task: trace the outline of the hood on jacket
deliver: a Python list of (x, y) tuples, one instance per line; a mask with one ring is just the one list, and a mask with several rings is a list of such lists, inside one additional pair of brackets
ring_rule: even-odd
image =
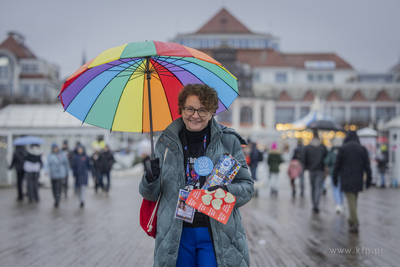
[(224, 133), (228, 133), (233, 134), (237, 137), (242, 145), (248, 145), (248, 142), (239, 134), (233, 129), (221, 124), (219, 124), (221, 128), (221, 129)]
[(357, 135), (356, 131), (348, 131), (346, 134), (346, 136), (343, 142), (343, 144), (350, 142), (358, 142), (356, 143), (360, 144), (360, 141)]
[(29, 145), (27, 149), (28, 153), (30, 153), (30, 154), (38, 156), (42, 154), (43, 152), (41, 147), (37, 145)]
[(314, 137), (310, 142), (310, 145), (316, 147), (320, 146), (321, 144), (320, 139), (318, 137)]

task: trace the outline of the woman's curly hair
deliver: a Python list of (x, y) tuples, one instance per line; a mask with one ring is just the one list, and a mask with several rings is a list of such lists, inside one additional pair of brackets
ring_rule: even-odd
[(187, 97), (193, 95), (198, 96), (200, 101), (204, 108), (214, 114), (219, 107), (218, 102), (219, 102), (218, 98), (218, 94), (215, 89), (205, 84), (187, 84), (180, 92), (178, 96), (178, 105), (179, 109), (178, 112), (181, 116)]

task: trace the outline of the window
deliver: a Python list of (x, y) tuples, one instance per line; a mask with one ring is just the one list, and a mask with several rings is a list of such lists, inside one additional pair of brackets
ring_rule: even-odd
[(256, 72), (254, 73), (253, 74), (253, 82), (260, 82), (260, 73)]
[(310, 108), (308, 107), (301, 107), (300, 110), (300, 118), (302, 118), (308, 114), (310, 110)]
[(5, 84), (0, 84), (0, 96), (4, 96), (8, 94), (8, 86)]
[(337, 107), (339, 108), (332, 108), (327, 110), (327, 115), (331, 116), (333, 118), (339, 123), (341, 123), (345, 122), (345, 108), (341, 107)]
[(334, 82), (334, 77), (332, 73), (309, 73), (308, 75), (307, 73), (307, 78), (308, 82), (313, 83), (330, 83)]
[(42, 98), (44, 95), (44, 89), (43, 85), (39, 84), (35, 84), (34, 87), (33, 97), (36, 98)]
[(232, 112), (227, 110), (226, 110), (221, 113), (217, 115), (218, 121), (219, 122), (223, 124), (231, 124), (232, 122)]
[(335, 69), (336, 67), (336, 62), (334, 61), (314, 61), (310, 60), (304, 62), (304, 67), (307, 69)]
[(262, 105), (261, 110), (261, 125), (264, 126), (266, 125), (265, 113), (265, 109)]
[(22, 73), (27, 74), (34, 74), (38, 73), (38, 71), (39, 69), (37, 64), (23, 64), (22, 67)]
[(25, 84), (21, 84), (20, 89), (20, 95), (26, 97), (30, 97), (30, 92), (29, 88), (30, 89), (29, 85)]
[(367, 126), (369, 123), (371, 118), (370, 117), (370, 108), (366, 107), (352, 107), (351, 110), (350, 117), (351, 115), (351, 123), (356, 124), (357, 124), (360, 126)]
[(287, 81), (287, 74), (283, 72), (279, 72), (275, 74), (275, 82), (278, 83), (286, 83)]
[(394, 107), (380, 107), (376, 108), (376, 119), (377, 121), (384, 120), (382, 121), (387, 121), (396, 116), (396, 108)]
[(10, 63), (8, 58), (4, 56), (0, 56), (0, 79), (7, 79), (9, 75), (9, 69)]
[(276, 108), (275, 113), (275, 122), (276, 124), (281, 123), (290, 123), (294, 121), (295, 111), (295, 109), (293, 108)]
[(244, 107), (241, 109), (240, 116), (240, 123), (243, 124), (252, 124), (253, 122), (253, 113), (251, 108), (249, 107)]

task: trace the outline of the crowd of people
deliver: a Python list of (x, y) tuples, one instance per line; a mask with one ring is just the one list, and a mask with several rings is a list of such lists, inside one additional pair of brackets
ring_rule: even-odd
[[(256, 142), (246, 141), (233, 129), (218, 124), (213, 115), (218, 108), (218, 95), (214, 89), (204, 84), (188, 84), (180, 92), (178, 98), (178, 111), (182, 116), (171, 123), (161, 134), (156, 144), (154, 152), (151, 156), (143, 159), (144, 171), (138, 190), (144, 199), (154, 202), (159, 201), (158, 205), (154, 259), (154, 266), (162, 266), (166, 261), (173, 266), (249, 266), (249, 255), (244, 227), (242, 223), (239, 208), (249, 202), (253, 196), (258, 197), (257, 178), (257, 169), (260, 162), (265, 161), (269, 168), (270, 197), (278, 197), (281, 164), (285, 161), (277, 142), (272, 142), (266, 154), (258, 150)], [(310, 194), (313, 214), (318, 214), (321, 195), (324, 191), (324, 182), (327, 175), (331, 177), (333, 194), (336, 206), (334, 211), (341, 213), (343, 209), (343, 197), (347, 198), (349, 213), (349, 232), (358, 233), (357, 199), (360, 192), (371, 185), (371, 177), (370, 160), (366, 148), (361, 145), (355, 131), (348, 131), (342, 145), (336, 144), (329, 150), (323, 145), (316, 131), (310, 143), (304, 147), (300, 141), (289, 162), (287, 170), (293, 198), (297, 193), (295, 180), (299, 179), (300, 197), (305, 195), (304, 171), (308, 171), (310, 184)], [(68, 142), (64, 142), (60, 150), (57, 144), (53, 144), (45, 166), (51, 180), (55, 207), (59, 206), (61, 194), (68, 195), (68, 178), (71, 171), (74, 179), (74, 190), (79, 197), (80, 207), (84, 207), (86, 192), (90, 171), (94, 180), (96, 193), (100, 190), (108, 194), (110, 187), (110, 172), (115, 160), (108, 146), (101, 150), (95, 150), (91, 158), (87, 155), (83, 146), (78, 142), (74, 150), (69, 151)], [(206, 159), (216, 164), (222, 155), (230, 154), (242, 165), (231, 183), (215, 185), (207, 189), (209, 193), (222, 189), (236, 197), (231, 217), (225, 225), (185, 204), (185, 199), (191, 190), (203, 188), (207, 178), (195, 163), (198, 158)], [(39, 202), (38, 183), (39, 173), (42, 167), (40, 146), (32, 145), (26, 150), (22, 147), (17, 147), (10, 168), (15, 167), (17, 174), (18, 201), (23, 200), (22, 180), (27, 179), (27, 194), (30, 202)], [(384, 187), (384, 167), (382, 167), (382, 183)], [(386, 156), (381, 154), (379, 160), (384, 161)], [(179, 216), (183, 211), (186, 216)], [(107, 183), (103, 182), (105, 176)]]
[[(344, 139), (332, 139), (332, 148), (328, 149), (319, 139), (318, 132), (314, 130), (313, 138), (308, 145), (304, 146), (300, 138), (297, 145), (288, 163), (285, 176), (289, 178), (292, 195), (294, 198), (299, 190), (301, 198), (304, 194), (305, 190), (304, 176), (305, 171), (308, 171), (311, 204), (313, 213), (318, 215), (321, 196), (327, 193), (325, 186), (327, 177), (330, 181), (333, 199), (335, 204), (334, 211), (339, 214), (343, 212), (344, 198), (347, 199), (349, 214), (348, 224), (350, 233), (358, 233), (359, 223), (357, 213), (357, 200), (359, 193), (371, 186), (372, 178), (369, 155), (365, 147), (361, 145), (360, 141), (355, 131), (349, 131)], [(276, 142), (272, 142), (270, 147), (266, 152), (266, 162), (269, 169), (268, 180), (271, 197), (277, 197), (278, 193), (278, 180), (280, 176), (280, 164), (284, 162), (282, 154), (278, 148)], [(256, 159), (253, 155), (263, 154), (263, 152), (258, 151), (256, 143), (252, 142), (250, 146), (250, 150), (245, 151), (253, 180), (257, 181), (261, 178), (257, 176), (257, 166), (262, 159)], [(388, 156), (384, 146), (378, 154), (376, 159), (380, 173), (381, 180), (380, 187), (385, 187), (385, 173), (387, 169)]]
[[(86, 192), (89, 180), (89, 174), (91, 174), (95, 187), (95, 191), (97, 194), (99, 187), (107, 196), (109, 191), (111, 183), (110, 176), (111, 169), (115, 161), (113, 154), (106, 144), (103, 149), (96, 149), (91, 157), (87, 155), (85, 147), (77, 141), (74, 150), (69, 150), (68, 141), (64, 140), (61, 147), (56, 143), (51, 144), (51, 150), (44, 165), (42, 158), (43, 152), (40, 145), (34, 144), (26, 146), (16, 146), (12, 161), (9, 169), (15, 168), (17, 176), (17, 201), (23, 201), (26, 194), (30, 203), (35, 202), (40, 202), (39, 192), (40, 182), (39, 184), (40, 172), (44, 167), (44, 174), (50, 178), (54, 202), (54, 207), (58, 209), (62, 194), (66, 198), (68, 197), (69, 181), (69, 177), (73, 177), (73, 191), (78, 196), (80, 208), (83, 208), (85, 204)], [(26, 192), (24, 194), (23, 183), (26, 179)], [(106, 185), (103, 181), (106, 176)]]

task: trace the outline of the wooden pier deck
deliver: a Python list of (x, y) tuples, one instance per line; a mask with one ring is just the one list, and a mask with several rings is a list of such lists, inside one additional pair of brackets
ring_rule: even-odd
[[(112, 186), (109, 197), (102, 194), (95, 194), (93, 188), (88, 188), (86, 205), (83, 209), (79, 208), (79, 201), (71, 190), (68, 198), (62, 200), (58, 209), (53, 208), (51, 188), (40, 188), (41, 202), (37, 204), (21, 203), (15, 201), (16, 192), (14, 188), (0, 188), (0, 266), (26, 267), (35, 266), (41, 267), (88, 266), (152, 266), (154, 241), (143, 232), (138, 223), (138, 215), (141, 199), (137, 189), (141, 176), (122, 172), (113, 172)], [(255, 198), (241, 209), (242, 219), (246, 230), (250, 253), (251, 266), (265, 267), (270, 266), (400, 266), (400, 227), (400, 189), (386, 188), (372, 188), (359, 195), (359, 209), (360, 231), (358, 235), (348, 233), (346, 220), (348, 215), (346, 206), (343, 214), (336, 214), (331, 191), (329, 187), (326, 195), (321, 198), (319, 215), (311, 212), (311, 202), (307, 183), (305, 196), (292, 198), (287, 177), (283, 173), (280, 178), (280, 189), (278, 198), (271, 198), (267, 187), (260, 189), (259, 197)]]

